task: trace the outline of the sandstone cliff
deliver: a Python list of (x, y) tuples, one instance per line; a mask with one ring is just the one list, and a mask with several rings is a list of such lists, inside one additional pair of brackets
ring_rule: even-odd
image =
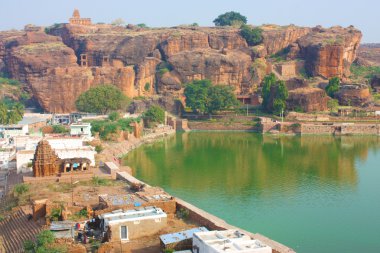
[(340, 27), (334, 27), (329, 29), (325, 29), (320, 27), (316, 27), (307, 35), (301, 38), (298, 42), (300, 50), (300, 56), (305, 59), (306, 63), (305, 64), (306, 70), (310, 76), (320, 76), (325, 78), (338, 77), (349, 77), (350, 73), (350, 68), (349, 68), (356, 57), (356, 53), (359, 46), (362, 36), (361, 32), (353, 27), (344, 28)]
[(87, 26), (63, 24), (47, 28), (48, 35), (37, 29), (24, 31), (0, 33), (0, 71), (5, 72), (12, 77), (24, 82), (44, 109), (51, 112), (68, 112), (75, 111), (75, 99), (83, 92), (96, 85), (107, 83), (115, 84), (129, 97), (158, 95), (173, 98), (181, 98), (184, 83), (197, 79), (208, 78), (215, 84), (219, 83), (233, 86), (236, 94), (246, 95), (255, 92), (265, 74), (271, 71), (268, 57), (284, 50), (288, 53), (288, 58), (292, 60), (297, 58), (297, 62), (305, 63), (306, 70), (313, 76), (321, 76), (327, 78), (334, 76), (345, 77), (349, 72), (349, 67), (355, 57), (361, 36), (360, 32), (353, 28), (333, 28), (329, 29), (288, 26), (283, 27), (270, 25), (263, 26), (263, 44), (250, 48), (239, 33), (239, 29), (222, 27), (205, 28), (195, 27), (182, 27), (147, 29), (131, 29), (106, 25), (91, 25)]

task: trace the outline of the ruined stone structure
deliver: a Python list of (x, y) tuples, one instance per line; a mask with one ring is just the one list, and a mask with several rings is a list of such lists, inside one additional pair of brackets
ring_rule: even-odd
[(36, 177), (40, 177), (56, 175), (59, 171), (59, 159), (51, 147), (48, 141), (44, 140), (43, 140), (38, 143), (34, 157), (32, 166), (33, 168), (33, 175)]
[(92, 24), (91, 19), (92, 18), (81, 18), (80, 15), (79, 10), (75, 9), (73, 13), (73, 14), (72, 18), (69, 19), (69, 23), (72, 25), (86, 25), (84, 26), (90, 25)]
[(370, 92), (370, 90), (368, 86), (364, 84), (343, 84), (340, 88), (339, 93), (338, 91), (335, 95), (341, 105), (354, 106), (362, 106), (368, 103), (372, 100), (372, 96)]

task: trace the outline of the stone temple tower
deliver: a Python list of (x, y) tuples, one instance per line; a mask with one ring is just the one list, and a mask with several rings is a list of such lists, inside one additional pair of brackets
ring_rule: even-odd
[(82, 18), (81, 19), (80, 14), (78, 9), (75, 9), (72, 16), (69, 20), (69, 23), (72, 25), (82, 25), (86, 26), (87, 25), (91, 25), (92, 23), (90, 18)]
[(38, 143), (34, 157), (32, 166), (33, 168), (33, 173), (35, 177), (40, 177), (56, 175), (59, 171), (59, 159), (52, 148), (51, 147), (48, 141), (44, 140), (43, 140)]

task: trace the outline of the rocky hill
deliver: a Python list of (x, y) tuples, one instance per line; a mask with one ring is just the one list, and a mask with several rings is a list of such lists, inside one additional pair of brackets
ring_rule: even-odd
[(180, 27), (153, 29), (129, 26), (125, 28), (108, 25), (83, 25), (62, 24), (43, 29), (28, 26), (24, 31), (0, 32), (0, 71), (24, 83), (38, 102), (46, 111), (58, 113), (75, 111), (75, 100), (83, 92), (96, 85), (107, 83), (116, 85), (129, 97), (143, 96), (148, 97), (158, 95), (165, 100), (174, 100), (182, 95), (183, 84), (195, 79), (209, 79), (215, 84), (219, 83), (233, 86), (237, 95), (248, 95), (256, 92), (265, 74), (272, 72), (285, 80), (302, 75), (317, 76), (325, 79), (337, 76), (343, 79), (350, 77), (350, 64), (354, 61), (361, 38), (361, 32), (353, 27), (314, 28), (268, 25), (263, 26), (263, 42), (258, 46), (250, 47), (237, 29), (229, 27)]

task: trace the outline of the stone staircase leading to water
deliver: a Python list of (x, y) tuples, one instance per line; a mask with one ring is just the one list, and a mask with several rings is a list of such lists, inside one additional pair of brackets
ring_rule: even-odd
[(0, 253), (16, 253), (23, 252), (23, 243), (27, 240), (34, 240), (36, 234), (38, 234), (42, 229), (42, 227), (32, 220), (28, 220), (28, 214), (25, 210), (21, 209), (18, 210), (8, 218), (7, 218), (0, 222)]

